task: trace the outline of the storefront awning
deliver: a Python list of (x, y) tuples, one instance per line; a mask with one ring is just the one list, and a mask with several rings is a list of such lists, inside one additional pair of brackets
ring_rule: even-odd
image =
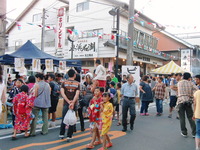
[(155, 69), (152, 70), (151, 73), (156, 74), (164, 74), (179, 73), (183, 73), (187, 71), (185, 70), (179, 66), (173, 61), (170, 61), (169, 63), (159, 68)]

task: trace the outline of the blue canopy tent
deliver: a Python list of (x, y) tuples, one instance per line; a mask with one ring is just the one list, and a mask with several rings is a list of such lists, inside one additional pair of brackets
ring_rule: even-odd
[(79, 60), (64, 60), (51, 55), (46, 53), (42, 51), (38, 48), (30, 41), (28, 40), (27, 42), (16, 51), (11, 54), (7, 54), (0, 56), (0, 63), (6, 65), (13, 65), (14, 63), (14, 58), (24, 58), (25, 60), (25, 64), (28, 65), (32, 65), (32, 59), (39, 59), (41, 60), (41, 64), (45, 64), (45, 59), (53, 59), (53, 63), (58, 66), (60, 60), (66, 61), (67, 66), (70, 67), (81, 67), (81, 61)]

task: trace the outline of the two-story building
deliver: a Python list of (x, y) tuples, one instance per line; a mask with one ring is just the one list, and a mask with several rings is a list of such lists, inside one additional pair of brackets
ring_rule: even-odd
[[(24, 44), (27, 40), (31, 40), (35, 45), (41, 48), (41, 41), (44, 41), (44, 51), (50, 54), (67, 59), (78, 59), (82, 60), (83, 68), (89, 69), (92, 71), (94, 68), (94, 63), (96, 59), (101, 59), (105, 67), (111, 70), (114, 69), (116, 56), (115, 46), (116, 44), (116, 34), (112, 32), (115, 28), (116, 21), (116, 17), (111, 16), (108, 12), (112, 9), (118, 7), (120, 10), (119, 52), (119, 70), (121, 66), (126, 64), (127, 43), (128, 41), (127, 31), (130, 18), (128, 18), (128, 4), (114, 0), (89, 1), (87, 0), (59, 0), (55, 2), (54, 0), (33, 0), (30, 4), (19, 16), (14, 23), (12, 23), (6, 31), (9, 35), (8, 42), (8, 48), (5, 53), (10, 53), (16, 50), (20, 45)], [(134, 54), (133, 59), (134, 65), (140, 65), (142, 74), (147, 74), (153, 69), (158, 66), (162, 66), (164, 61), (170, 59), (164, 53), (160, 53), (157, 49), (158, 39), (152, 35), (153, 33), (164, 29), (161, 25), (139, 12), (135, 11), (138, 15), (134, 16), (134, 44), (133, 42), (134, 50)], [(41, 30), (45, 28), (44, 35)]]

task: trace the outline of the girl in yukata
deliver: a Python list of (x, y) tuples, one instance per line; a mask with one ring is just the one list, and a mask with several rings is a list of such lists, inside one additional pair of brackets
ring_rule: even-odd
[(112, 124), (113, 112), (114, 110), (113, 109), (112, 98), (110, 93), (104, 93), (103, 96), (103, 101), (100, 105), (101, 109), (102, 125), (101, 135), (103, 139), (103, 147), (97, 150), (108, 150), (106, 149), (113, 146), (113, 145), (108, 135), (108, 133)]
[[(95, 145), (97, 145), (101, 144), (101, 140), (99, 130), (101, 121), (100, 114), (100, 104), (102, 101), (102, 95), (100, 91), (100, 88), (96, 87), (98, 88), (95, 88), (94, 92), (94, 96), (90, 102), (90, 104), (88, 108), (89, 119), (90, 121), (90, 126), (92, 135), (92, 139), (90, 143), (86, 145), (86, 148), (91, 149), (93, 149)], [(96, 140), (97, 138), (97, 142)]]
[(28, 131), (30, 128), (30, 122), (32, 119), (31, 115), (33, 106), (34, 106), (34, 97), (30, 96), (27, 95), (29, 89), (27, 85), (22, 85), (20, 89), (20, 93), (15, 96), (13, 100), (13, 104), (15, 117), (14, 134), (13, 133), (12, 139), (14, 140), (16, 139), (16, 135), (17, 131), (25, 131), (25, 137), (29, 137), (29, 135)]

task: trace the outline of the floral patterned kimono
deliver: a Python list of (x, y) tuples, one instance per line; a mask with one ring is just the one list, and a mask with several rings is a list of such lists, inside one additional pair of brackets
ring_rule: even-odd
[(102, 120), (102, 130), (101, 135), (105, 135), (109, 131), (112, 124), (113, 110), (114, 112), (113, 108), (113, 104), (108, 101), (109, 102), (104, 103), (103, 106), (103, 110), (101, 114)]
[(22, 92), (18, 94), (14, 97), (13, 102), (15, 118), (15, 122), (14, 129), (19, 130), (28, 130), (30, 127), (30, 121), (32, 120), (31, 116), (32, 110), (33, 105), (34, 107), (34, 99), (36, 98), (32, 97), (30, 97), (24, 92)]
[(96, 125), (98, 128), (101, 122), (100, 113), (100, 103), (102, 102), (102, 98), (101, 97), (97, 99), (95, 99), (93, 98), (90, 102), (90, 104), (88, 108), (88, 112), (90, 123), (90, 128), (92, 128)]

